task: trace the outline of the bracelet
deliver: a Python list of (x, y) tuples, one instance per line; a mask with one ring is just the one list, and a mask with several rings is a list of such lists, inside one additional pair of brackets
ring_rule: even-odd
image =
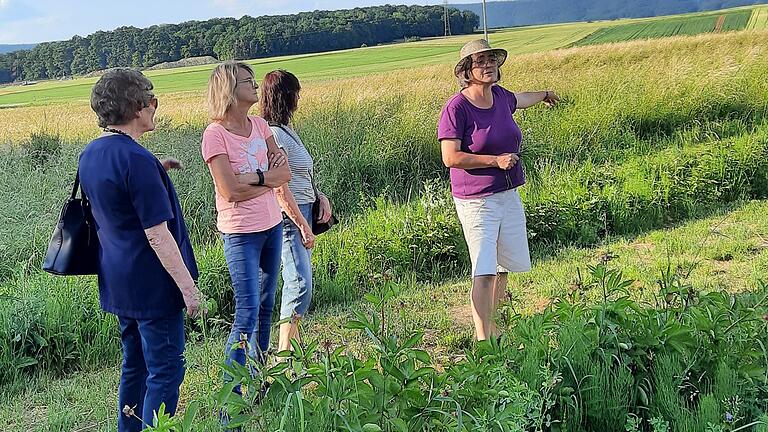
[(263, 172), (259, 169), (258, 169), (255, 171), (258, 176), (259, 179), (257, 185), (260, 186), (264, 185), (265, 179)]

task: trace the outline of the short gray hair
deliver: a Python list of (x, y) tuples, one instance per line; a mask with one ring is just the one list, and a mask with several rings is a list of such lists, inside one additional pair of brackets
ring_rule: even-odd
[[(462, 60), (460, 64), (456, 67), (456, 76), (459, 86), (463, 89), (467, 87), (471, 81), (472, 59), (470, 55)], [(497, 74), (497, 82), (501, 81), (501, 69), (502, 68), (498, 67)]]
[(120, 125), (128, 123), (136, 117), (136, 112), (141, 110), (149, 104), (154, 95), (151, 91), (153, 87), (151, 81), (138, 70), (129, 68), (116, 68), (106, 72), (97, 82), (92, 90), (90, 101), (92, 109), (98, 117), (98, 123), (101, 128), (110, 125)]

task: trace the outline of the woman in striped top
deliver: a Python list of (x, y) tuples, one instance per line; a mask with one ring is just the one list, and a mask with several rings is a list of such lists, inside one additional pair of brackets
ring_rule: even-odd
[(292, 117), (298, 106), (300, 87), (298, 79), (292, 73), (282, 70), (276, 70), (267, 74), (263, 80), (260, 104), (262, 117), (269, 123), (277, 143), (286, 152), (291, 172), (291, 179), (289, 183), (276, 190), (279, 203), (283, 211), (283, 246), (282, 250), (283, 278), (283, 286), (280, 317), (281, 321), (288, 320), (280, 325), (278, 351), (291, 349), (291, 339), (298, 338), (298, 323), (308, 310), (312, 294), (311, 250), (314, 245), (315, 238), (312, 232), (312, 206), (316, 199), (320, 200), (320, 214), (317, 222), (327, 222), (331, 216), (331, 207), (328, 198), (317, 189), (313, 179), (313, 159), (299, 137), (290, 125)]

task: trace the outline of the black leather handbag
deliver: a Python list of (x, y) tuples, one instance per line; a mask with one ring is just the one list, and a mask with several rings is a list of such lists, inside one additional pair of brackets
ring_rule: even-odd
[[(318, 235), (330, 230), (332, 226), (338, 223), (337, 218), (332, 214), (330, 218), (327, 222), (319, 222), (320, 216), (320, 199), (318, 195), (312, 206), (312, 230), (314, 235)], [(318, 193), (316, 189), (315, 189), (316, 196)]]
[(62, 208), (58, 222), (51, 237), (42, 267), (47, 272), (57, 275), (87, 275), (98, 274), (98, 262), (99, 246), (96, 227), (91, 211), (90, 203), (81, 189), (81, 198), (77, 198), (77, 193), (80, 185), (78, 172), (76, 176), (71, 195)]

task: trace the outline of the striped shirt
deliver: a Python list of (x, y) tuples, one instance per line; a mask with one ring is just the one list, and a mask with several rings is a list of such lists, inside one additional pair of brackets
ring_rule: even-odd
[(314, 202), (316, 198), (314, 188), (312, 184), (313, 166), (313, 159), (297, 134), (290, 126), (284, 125), (281, 127), (275, 126), (270, 126), (276, 141), (277, 145), (284, 149), (287, 155), (289, 165), (291, 172), (291, 179), (288, 186), (295, 199), (298, 204), (309, 204)]

